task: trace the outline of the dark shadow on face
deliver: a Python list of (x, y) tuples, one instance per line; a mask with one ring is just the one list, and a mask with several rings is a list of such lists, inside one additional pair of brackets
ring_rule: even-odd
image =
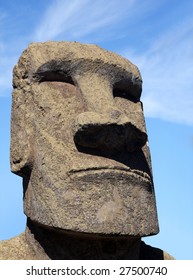
[(163, 250), (162, 250), (158, 248), (152, 247), (148, 245), (146, 245), (143, 241), (141, 242), (140, 251), (139, 260), (164, 260), (164, 255)]
[(132, 170), (136, 170), (141, 171), (148, 174), (150, 177), (153, 185), (153, 180), (151, 171), (149, 165), (142, 149), (140, 149), (134, 152), (129, 152), (124, 149), (115, 151), (98, 149), (96, 148), (86, 148), (79, 145), (75, 143), (77, 150), (81, 153), (90, 154), (90, 155), (102, 157), (110, 159), (123, 164), (127, 167), (128, 167)]
[(23, 198), (24, 200), (27, 191), (30, 180), (30, 175), (32, 174), (27, 175), (29, 176), (24, 176), (23, 179)]
[(140, 242), (140, 237), (116, 236), (110, 236), (95, 234), (89, 234), (60, 230), (54, 228), (50, 229), (35, 222), (33, 222), (28, 218), (27, 222), (27, 226), (30, 231), (33, 235), (34, 240), (40, 244), (49, 258), (53, 260), (95, 260), (110, 259), (114, 260), (119, 259), (131, 259), (132, 251), (129, 249), (136, 245), (135, 244)]

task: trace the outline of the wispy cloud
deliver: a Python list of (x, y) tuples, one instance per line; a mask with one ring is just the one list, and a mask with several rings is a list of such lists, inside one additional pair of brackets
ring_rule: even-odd
[[(98, 35), (101, 31), (101, 36), (108, 30), (116, 30), (116, 24), (125, 21), (129, 17), (130, 22), (135, 21), (135, 17), (136, 13), (143, 15), (147, 9), (151, 9), (151, 6), (145, 5), (143, 1), (139, 0), (122, 0), (121, 2), (117, 0), (113, 1), (108, 1), (104, 2), (103, 0), (94, 1), (88, 0), (73, 0), (69, 1), (65, 0), (54, 0), (47, 10), (37, 28), (34, 34), (33, 38), (37, 41), (43, 41), (56, 39), (71, 40), (76, 40), (84, 38), (86, 36), (90, 36), (89, 41), (93, 35), (99, 36)], [(106, 33), (106, 37), (110, 34)]]
[[(33, 21), (34, 29), (30, 24), (30, 29), (35, 30), (30, 34), (26, 34), (21, 26), (21, 22), (10, 13), (0, 12), (0, 23), (3, 30), (7, 30), (10, 34), (6, 37), (5, 32), (2, 33), (7, 40), (1, 41), (1, 34), (0, 37), (0, 88), (1, 86), (0, 96), (9, 95), (6, 91), (11, 89), (11, 85), (12, 69), (18, 58), (22, 50), (27, 46), (29, 42), (36, 41), (59, 40), (65, 40), (74, 41), (78, 40), (91, 43), (94, 42), (102, 43), (110, 38), (114, 36), (117, 39), (122, 36), (119, 24), (124, 24), (125, 21), (132, 24), (136, 21), (140, 14), (142, 19), (146, 12), (152, 9), (152, 5), (148, 6), (141, 0), (122, 0), (121, 2), (118, 0), (104, 2), (103, 0), (70, 0), (48, 0), (47, 5), (45, 10), (40, 11), (39, 16), (37, 19)], [(15, 40), (18, 40), (16, 45), (14, 41), (14, 49), (12, 43), (11, 38), (13, 38), (13, 29), (16, 31)], [(28, 24), (28, 20), (25, 20), (27, 14), (22, 14), (22, 8), (20, 12), (20, 17), (24, 17), (24, 21)]]
[(12, 75), (13, 67), (16, 63), (18, 59), (18, 57), (16, 56), (0, 56), (0, 96), (3, 97), (10, 96), (11, 92), (12, 84)]
[[(10, 88), (11, 74), (12, 70), (10, 67), (9, 58), (5, 53), (6, 48), (6, 44), (2, 39), (2, 34), (5, 32), (2, 32), (0, 36), (0, 96), (4, 96), (6, 95), (5, 91), (7, 91), (4, 89)], [(2, 31), (4, 28), (4, 23), (7, 17), (7, 16), (6, 12), (0, 10), (0, 27)]]
[(141, 71), (144, 82), (143, 87), (143, 99), (146, 117), (155, 117), (179, 123), (193, 124), (193, 54), (192, 50), (193, 42), (193, 17), (187, 19), (177, 26), (169, 28), (167, 33), (158, 38), (153, 42), (151, 47), (142, 54), (137, 54), (130, 50), (124, 54), (138, 65)]

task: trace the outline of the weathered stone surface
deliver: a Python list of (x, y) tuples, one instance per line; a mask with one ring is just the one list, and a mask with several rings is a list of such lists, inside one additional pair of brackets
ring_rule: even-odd
[(12, 171), (24, 177), (24, 184), (25, 194), (24, 199), (26, 215), (38, 223), (52, 227), (87, 233), (116, 234), (134, 236), (144, 236), (157, 233), (158, 229), (150, 160), (143, 114), (140, 98), (142, 83), (141, 77), (137, 67), (127, 60), (115, 54), (102, 49), (94, 45), (84, 45), (77, 43), (49, 42), (32, 44), (23, 53), (14, 70), (14, 83), (12, 117), (12, 132), (11, 153)]
[[(140, 257), (141, 244), (140, 237), (158, 233), (158, 226), (150, 157), (142, 106), (140, 99), (142, 88), (142, 81), (138, 68), (129, 61), (111, 52), (104, 50), (97, 46), (63, 42), (32, 43), (23, 53), (14, 69), (11, 136), (11, 167), (13, 172), (23, 177), (24, 195), (24, 210), (28, 220), (25, 236), (1, 243), (0, 252), (6, 257), (6, 248), (18, 242), (25, 248), (18, 258), (54, 259), (71, 258), (85, 258), (136, 259)], [(108, 249), (112, 252), (108, 255), (103, 247), (109, 247), (109, 241), (114, 249)]]

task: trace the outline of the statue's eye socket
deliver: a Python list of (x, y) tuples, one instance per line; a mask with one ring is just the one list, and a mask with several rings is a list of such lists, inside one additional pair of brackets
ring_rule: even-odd
[(128, 91), (122, 89), (122, 90), (114, 88), (113, 91), (113, 95), (114, 97), (118, 97), (128, 99), (130, 99), (130, 95)]
[(113, 94), (114, 98), (117, 97), (118, 97), (130, 100), (130, 101), (137, 102), (140, 100), (141, 92), (141, 84), (134, 84), (131, 80), (127, 79), (126, 79), (115, 83), (113, 87)]
[(116, 88), (113, 88), (113, 97), (115, 98), (117, 97), (129, 100), (135, 102), (137, 102), (138, 101), (135, 96), (131, 95), (133, 94), (131, 93), (129, 88), (125, 89), (121, 88), (123, 89), (118, 88), (114, 87)]
[(69, 83), (73, 85), (74, 85), (74, 82), (71, 76), (67, 73), (61, 70), (56, 70), (58, 71), (41, 71), (36, 73), (36, 78), (39, 82), (43, 82), (47, 81), (52, 82), (62, 82)]
[(74, 82), (71, 76), (71, 73), (69, 67), (62, 62), (56, 60), (52, 60), (40, 66), (34, 74), (34, 79), (39, 82), (43, 82), (47, 81), (52, 82), (62, 82), (69, 83), (74, 85)]

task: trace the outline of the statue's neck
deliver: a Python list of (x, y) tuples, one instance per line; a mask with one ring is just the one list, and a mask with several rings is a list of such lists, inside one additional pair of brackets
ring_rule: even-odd
[(68, 231), (58, 230), (51, 230), (47, 228), (42, 227), (28, 219), (26, 230), (26, 237), (27, 241), (35, 252), (38, 259), (53, 259), (57, 260), (68, 259), (70, 260), (75, 259), (89, 259), (93, 260), (98, 259), (139, 259), (140, 238), (136, 238), (122, 237), (119, 236), (115, 237), (105, 237), (100, 235), (90, 234), (85, 234), (73, 233)]

